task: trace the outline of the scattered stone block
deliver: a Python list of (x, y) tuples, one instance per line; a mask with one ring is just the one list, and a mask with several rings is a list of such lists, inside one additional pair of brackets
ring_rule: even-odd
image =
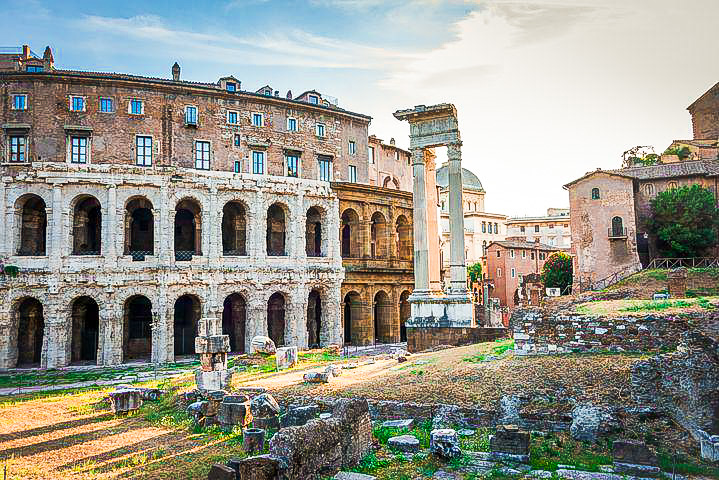
[(267, 417), (253, 417), (252, 425), (256, 428), (260, 428), (266, 430), (278, 430), (280, 427), (280, 417), (277, 415), (273, 416)]
[(342, 365), (341, 369), (354, 369), (359, 367), (359, 365), (360, 364), (352, 362), (354, 363), (349, 363)]
[(325, 373), (329, 373), (330, 374), (334, 377), (340, 376), (342, 373), (342, 368), (338, 365), (330, 365), (325, 369)]
[(208, 473), (207, 480), (236, 480), (237, 474), (235, 470), (227, 466), (218, 463), (213, 465)]
[(114, 414), (121, 413), (125, 413), (139, 409), (142, 404), (142, 397), (139, 391), (135, 389), (124, 389), (120, 390), (117, 390), (109, 394), (111, 409)]
[(288, 463), (287, 459), (273, 455), (260, 455), (242, 459), (239, 464), (238, 470), (239, 478), (243, 480), (275, 480), (281, 477), (286, 471)]
[(332, 373), (322, 372), (312, 372), (304, 374), (303, 378), (305, 382), (314, 383), (329, 383), (333, 377)]
[(276, 353), (276, 347), (273, 340), (268, 337), (264, 336), (256, 336), (252, 338), (250, 345), (250, 354), (259, 353), (272, 354)]
[(530, 433), (520, 429), (514, 425), (502, 425), (497, 427), (496, 432), (490, 439), (490, 448), (492, 452), (509, 454), (522, 456), (526, 456), (526, 460), (521, 461), (529, 461)]
[(272, 395), (268, 393), (264, 393), (254, 397), (251, 401), (251, 408), (253, 416), (261, 418), (276, 416), (281, 412), (280, 407)]
[(247, 397), (243, 395), (228, 395), (223, 398), (217, 413), (217, 419), (221, 427), (227, 430), (231, 430), (237, 425), (244, 427), (250, 424), (253, 419), (251, 411), (250, 403)]
[(389, 420), (382, 423), (381, 426), (384, 428), (402, 428), (411, 429), (414, 425), (414, 419), (406, 419), (404, 420)]
[(475, 435), (476, 431), (471, 429), (460, 429), (462, 430), (458, 430), (457, 432), (460, 437), (469, 437)]
[(614, 461), (614, 473), (626, 476), (633, 476), (643, 478), (658, 478), (662, 477), (662, 472), (660, 468), (656, 466), (632, 464), (618, 462)]
[(328, 419), (332, 417), (332, 414), (330, 413), (320, 413), (319, 416), (319, 418), (323, 420)]
[(193, 419), (194, 423), (199, 423), (201, 419), (204, 415), (203, 412), (206, 408), (206, 401), (198, 401), (191, 404), (187, 407), (187, 412)]
[(396, 436), (389, 439), (387, 444), (389, 448), (403, 452), (413, 453), (419, 451), (420, 447), (420, 442), (415, 436), (411, 435), (403, 435), (399, 436)]
[(333, 476), (334, 480), (376, 480), (375, 476), (364, 474), (352, 472), (340, 472)]
[(307, 405), (309, 406), (294, 407), (289, 409), (281, 418), (281, 424), (282, 428), (305, 425), (309, 421), (317, 417), (320, 408), (316, 405)]
[(291, 368), (297, 365), (298, 359), (298, 348), (295, 346), (291, 347), (285, 347), (277, 348), (276, 353), (276, 366), (278, 370), (284, 369)]
[(230, 370), (223, 370), (205, 371), (201, 369), (195, 370), (195, 379), (197, 388), (202, 391), (210, 391), (225, 390), (229, 385), (233, 372)]
[(260, 453), (264, 450), (265, 438), (265, 430), (258, 428), (247, 428), (243, 430), (243, 449), (250, 455), (254, 453)]
[(430, 452), (443, 458), (448, 459), (458, 457), (461, 453), (458, 436), (454, 429), (436, 429), (431, 431), (430, 436)]
[(339, 356), (341, 352), (341, 348), (340, 345), (336, 344), (331, 344), (324, 348), (325, 352), (331, 355)]

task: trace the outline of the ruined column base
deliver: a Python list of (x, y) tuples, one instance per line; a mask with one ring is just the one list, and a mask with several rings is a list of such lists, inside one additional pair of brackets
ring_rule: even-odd
[(225, 390), (229, 384), (233, 373), (231, 370), (226, 370), (204, 371), (198, 368), (195, 372), (196, 388), (202, 391), (210, 391)]
[(474, 314), (472, 301), (469, 293), (450, 293), (415, 290), (408, 298), (411, 308), (411, 317), (406, 323), (406, 327), (448, 327), (465, 328), (474, 326)]

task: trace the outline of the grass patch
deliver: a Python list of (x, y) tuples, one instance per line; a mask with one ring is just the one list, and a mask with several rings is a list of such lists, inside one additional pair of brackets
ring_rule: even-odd
[(393, 428), (377, 426), (373, 428), (373, 435), (382, 445), (386, 445), (390, 437), (402, 435), (411, 435), (416, 437), (420, 442), (420, 448), (429, 448), (430, 438), (430, 433), (432, 429), (431, 421), (425, 420), (411, 429), (403, 428)]
[(704, 476), (719, 478), (719, 468), (708, 464), (699, 464), (695, 462), (683, 455), (675, 455), (665, 452), (658, 452), (659, 463), (662, 470), (669, 473), (674, 472), (681, 475)]
[(473, 363), (480, 363), (486, 361), (491, 356), (499, 356), (510, 350), (514, 350), (514, 340), (501, 339), (496, 341), (496, 345), (492, 347), (490, 353), (481, 353), (473, 355), (469, 357), (465, 357), (462, 361)]
[(695, 302), (684, 300), (653, 300), (645, 303), (641, 303), (621, 308), (620, 311), (632, 312), (647, 311), (659, 311), (666, 310), (670, 308), (682, 308), (691, 307)]
[(558, 465), (572, 465), (580, 469), (593, 472), (599, 471), (599, 466), (612, 464), (611, 449), (611, 442), (595, 445), (574, 440), (569, 435), (563, 434), (549, 434), (543, 437), (533, 436), (530, 447), (531, 454), (530, 463), (533, 469), (556, 471)]

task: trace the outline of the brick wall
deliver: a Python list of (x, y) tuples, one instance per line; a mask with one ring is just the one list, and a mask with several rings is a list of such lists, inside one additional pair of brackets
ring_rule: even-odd
[(439, 345), (448, 345), (457, 346), (473, 344), (492, 341), (507, 336), (507, 330), (503, 328), (491, 328), (479, 327), (463, 328), (441, 327), (407, 327), (407, 335), (408, 351), (413, 353), (423, 351)]
[(706, 322), (719, 317), (719, 313), (703, 314), (670, 315), (650, 314), (631, 316), (605, 317), (573, 314), (567, 315), (547, 313), (538, 308), (516, 310), (510, 319), (510, 328), (513, 333), (515, 344), (515, 352), (519, 354), (548, 354), (593, 351), (656, 351), (676, 348), (682, 333), (687, 330), (692, 322)]

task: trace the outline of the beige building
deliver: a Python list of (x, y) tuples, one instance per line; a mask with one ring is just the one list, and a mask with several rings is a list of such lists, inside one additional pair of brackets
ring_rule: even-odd
[(571, 244), (570, 212), (568, 208), (548, 208), (546, 216), (534, 217), (515, 217), (507, 219), (507, 230), (506, 237), (512, 239), (520, 239), (529, 242), (533, 242), (537, 239), (540, 243), (551, 246), (564, 249), (568, 249)]
[(396, 146), (394, 138), (390, 139), (390, 143), (386, 144), (374, 135), (370, 135), (368, 139), (368, 158), (369, 164), (368, 168), (370, 185), (409, 192), (411, 192), (413, 179), (410, 152)]
[[(481, 261), (483, 268), (483, 272), (487, 272), (486, 250), (490, 243), (506, 239), (506, 215), (485, 212), (484, 207), (485, 191), (478, 177), (470, 171), (464, 168), (462, 169), (465, 239), (465, 256), (467, 267)], [(448, 171), (446, 162), (437, 170), (436, 179), (439, 196), (440, 238), (440, 249), (442, 278), (446, 283), (449, 278), (449, 261), (450, 239), (449, 216), (448, 183)]]

